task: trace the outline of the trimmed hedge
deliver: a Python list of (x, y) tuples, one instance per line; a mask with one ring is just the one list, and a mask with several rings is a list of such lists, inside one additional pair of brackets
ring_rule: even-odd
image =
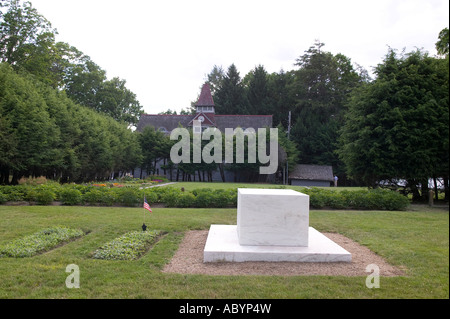
[[(164, 203), (167, 207), (192, 208), (216, 208), (237, 207), (237, 188), (231, 189), (214, 189), (208, 188), (196, 189), (190, 192), (184, 192), (179, 188), (171, 186), (142, 189), (137, 187), (109, 187), (89, 185), (77, 185), (73, 184), (63, 185), (55, 183), (43, 184), (45, 185), (33, 186), (25, 185), (0, 187), (0, 204), (9, 201), (22, 201), (27, 200), (42, 205), (48, 205), (54, 200), (60, 201), (65, 205), (95, 205), (110, 206), (115, 204), (130, 207), (137, 207), (143, 205), (144, 195), (150, 205), (156, 203)], [(343, 191), (318, 188), (305, 188), (301, 191), (310, 196), (310, 207), (316, 209), (320, 208), (343, 209), (384, 210), (405, 210), (409, 204), (408, 198), (401, 194), (390, 190), (382, 189), (359, 190), (353, 191), (343, 190)], [(287, 188), (282, 185), (275, 188)]]
[(351, 191), (346, 190), (342, 191), (334, 191), (325, 189), (313, 188), (303, 190), (302, 192), (310, 196), (310, 204), (311, 208), (319, 208), (348, 209), (375, 210), (404, 210), (409, 206), (409, 202), (408, 198), (401, 194), (390, 190), (382, 189), (375, 189)]

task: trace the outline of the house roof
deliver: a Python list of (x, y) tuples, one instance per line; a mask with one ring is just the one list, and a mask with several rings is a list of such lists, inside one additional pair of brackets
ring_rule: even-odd
[[(253, 128), (256, 130), (260, 128), (272, 127), (273, 118), (272, 115), (216, 115), (207, 113), (209, 119), (214, 122), (216, 127), (223, 133), (225, 132), (225, 128), (235, 128), (240, 127), (244, 129), (249, 128)], [(169, 132), (181, 125), (181, 126), (186, 128), (193, 124), (191, 122), (195, 117), (195, 115), (160, 115), (142, 114), (137, 127), (137, 131), (142, 131), (147, 126), (152, 126), (157, 130), (164, 127)]]
[(214, 106), (214, 102), (212, 96), (210, 87), (208, 83), (205, 83), (202, 88), (200, 96), (198, 102), (194, 105), (197, 106)]
[(299, 164), (295, 166), (294, 170), (289, 173), (289, 178), (293, 179), (308, 180), (333, 181), (333, 171), (332, 166), (314, 165)]
[(202, 126), (216, 126), (214, 118), (215, 114), (213, 113), (206, 113), (200, 112), (195, 115), (195, 117), (189, 122), (188, 126), (193, 126), (193, 121), (195, 120), (199, 120), (202, 122)]
[(157, 130), (161, 128), (165, 128), (169, 132), (181, 125), (183, 127), (188, 127), (189, 122), (193, 119), (193, 115), (162, 115), (142, 114), (137, 127), (137, 131), (141, 132), (147, 126), (153, 126)]

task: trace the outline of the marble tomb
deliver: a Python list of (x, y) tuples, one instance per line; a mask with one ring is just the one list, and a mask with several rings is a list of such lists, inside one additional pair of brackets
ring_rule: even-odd
[(351, 254), (343, 248), (325, 236), (309, 225), (309, 196), (291, 189), (253, 189), (239, 188), (238, 192), (237, 225), (211, 225), (204, 249), (204, 262), (233, 262), (260, 261), (279, 262), (283, 261), (298, 262), (351, 262)]

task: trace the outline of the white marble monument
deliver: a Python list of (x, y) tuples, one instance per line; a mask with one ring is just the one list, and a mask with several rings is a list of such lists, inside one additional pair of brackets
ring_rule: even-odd
[(309, 196), (289, 189), (238, 189), (237, 226), (237, 232), (240, 245), (254, 246), (308, 246), (309, 210)]
[(309, 226), (309, 196), (289, 189), (238, 189), (237, 225), (211, 225), (204, 251), (204, 262), (230, 262), (263, 261), (277, 262), (281, 261), (304, 262), (351, 262), (351, 254), (315, 229)]

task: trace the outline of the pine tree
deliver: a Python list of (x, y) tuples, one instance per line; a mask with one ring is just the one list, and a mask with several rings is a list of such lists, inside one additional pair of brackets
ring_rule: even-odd
[(248, 101), (246, 97), (245, 92), (240, 75), (235, 65), (233, 63), (228, 69), (227, 73), (224, 78), (222, 83), (222, 87), (219, 88), (214, 96), (216, 105), (215, 109), (217, 114), (248, 114)]

